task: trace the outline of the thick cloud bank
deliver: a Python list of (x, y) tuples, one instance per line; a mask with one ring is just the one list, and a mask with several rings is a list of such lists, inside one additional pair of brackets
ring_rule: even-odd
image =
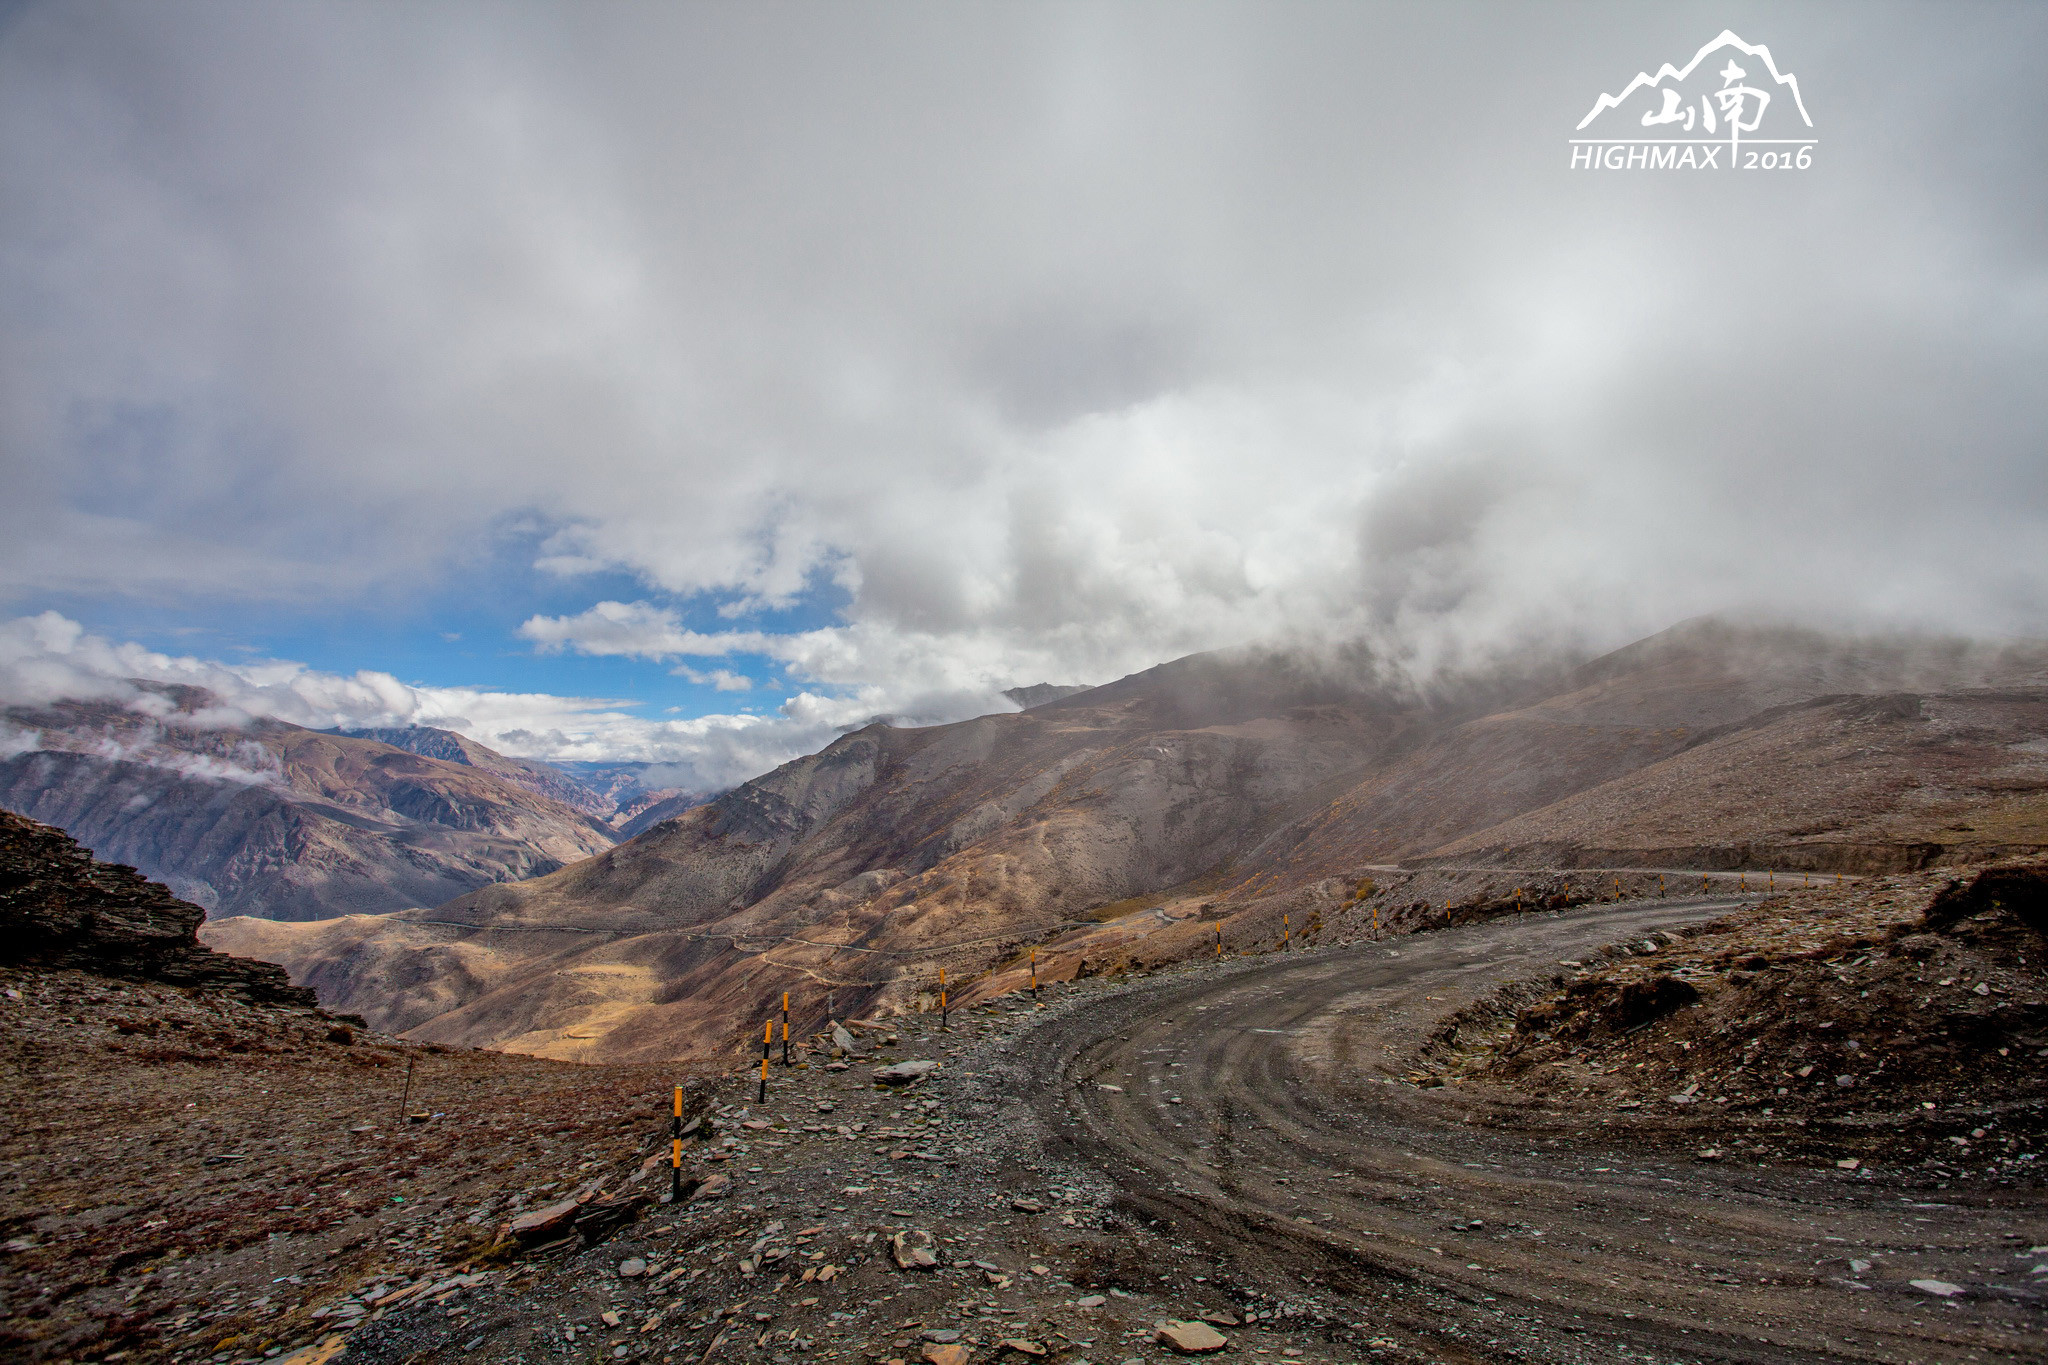
[[(704, 762), (733, 772), (862, 711), (948, 710), (1013, 683), (1104, 679), (1191, 650), (1268, 636), (1364, 638), (1427, 669), (1561, 637), (1608, 644), (1698, 612), (1744, 608), (1818, 621), (2037, 634), (2048, 611), (2048, 91), (2048, 12), (2036, 6), (1740, 5), (477, 5), (27, 4), (0, 25), (0, 333), (9, 496), (0, 502), (0, 582), (33, 612), (37, 593), (334, 599), (436, 577), (514, 527), (539, 527), (549, 572), (626, 571), (645, 588), (526, 623), (533, 648), (653, 657), (735, 691), (747, 681), (728, 655), (767, 655), (821, 688), (772, 718), (693, 721)], [(1730, 26), (1798, 74), (1820, 143), (1813, 169), (1782, 174), (1571, 172), (1566, 141), (1595, 96), (1693, 50)], [(462, 717), (523, 753), (657, 753), (685, 732), (592, 701), (436, 691), (240, 665), (222, 694), (297, 718)], [(780, 631), (779, 608), (843, 601), (835, 625)], [(713, 604), (731, 630), (690, 630)]]

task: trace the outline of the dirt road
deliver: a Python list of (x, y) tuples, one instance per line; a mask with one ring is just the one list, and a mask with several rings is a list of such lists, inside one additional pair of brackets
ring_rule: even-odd
[[(1511, 1126), (1469, 1124), (1475, 1106), (1455, 1087), (1422, 1090), (1401, 1080), (1402, 1064), (1437, 1019), (1502, 981), (1532, 974), (1608, 942), (1721, 914), (1728, 899), (1600, 907), (1293, 956), (1276, 955), (1101, 997), (1047, 1019), (1021, 1041), (1040, 1058), (1033, 1103), (1059, 1154), (1107, 1172), (1132, 1206), (1242, 1282), (1308, 1286), (1331, 1308), (1440, 1360), (1968, 1361), (2048, 1359), (2035, 1253), (2048, 1238), (2048, 1208), (2038, 1195), (1921, 1189), (1828, 1164), (1742, 1164), (1624, 1146), (1600, 1119), (1564, 1102), (1519, 1114)], [(1916, 1279), (1958, 1288), (1951, 1296), (1912, 1285)]]

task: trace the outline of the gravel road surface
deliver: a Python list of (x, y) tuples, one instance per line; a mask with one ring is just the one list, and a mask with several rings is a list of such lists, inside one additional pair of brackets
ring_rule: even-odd
[[(1449, 1360), (1951, 1361), (2048, 1359), (2038, 1293), (2026, 1287), (2048, 1229), (2040, 1199), (1927, 1191), (1828, 1165), (1741, 1164), (1627, 1144), (1563, 1097), (1507, 1116), (1451, 1087), (1424, 1090), (1403, 1079), (1403, 1065), (1437, 1020), (1502, 982), (1537, 974), (1604, 944), (1725, 914), (1730, 900), (1663, 901), (1501, 921), (1387, 942), (1249, 960), (1077, 1002), (1023, 1033), (1011, 1046), (1032, 1056), (1030, 1102), (1057, 1158), (1096, 1168), (1117, 1184), (1125, 1204), (1238, 1281), (1316, 1293), (1329, 1310)], [(1915, 1279), (1959, 1289), (1947, 1296)]]

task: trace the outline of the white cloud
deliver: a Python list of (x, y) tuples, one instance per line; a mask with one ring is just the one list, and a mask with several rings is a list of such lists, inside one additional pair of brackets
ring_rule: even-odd
[[(2026, 65), (2048, 42), (2048, 12), (2011, 6), (1961, 26), (1927, 8), (1780, 9), (1761, 39), (1806, 82), (1823, 164), (1772, 178), (1570, 175), (1564, 142), (1591, 95), (1713, 36), (1728, 18), (1700, 6), (1504, 7), (1476, 30), (1459, 10), (1404, 6), (981, 6), (822, 10), (794, 30), (774, 9), (638, 6), (561, 10), (451, 1), (418, 12), (359, 5), (29, 6), (0, 27), (0, 361), (10, 376), (0, 441), (16, 458), (0, 513), (0, 591), (345, 600), (430, 579), (514, 522), (548, 530), (538, 562), (560, 575), (623, 570), (645, 589), (523, 628), (535, 647), (685, 662), (766, 656), (798, 681), (851, 694), (830, 707), (906, 711), (1020, 682), (1102, 680), (1183, 652), (1264, 636), (1365, 636), (1424, 670), (1567, 633), (1609, 643), (1706, 609), (2004, 632), (2047, 623), (2048, 273), (2040, 179), (2012, 172), (2048, 157), (2048, 93)], [(695, 738), (659, 738), (602, 700), (401, 697), (383, 675), (301, 677), (283, 666), (247, 687), (323, 715), (422, 706), (543, 747), (745, 746), (804, 720), (726, 716)], [(826, 587), (845, 608), (831, 628), (774, 632), (749, 619)], [(702, 599), (735, 628), (691, 631), (671, 604)]]
[[(51, 612), (0, 622), (0, 704), (33, 705), (70, 698), (116, 701), (164, 725), (232, 730), (261, 715), (315, 728), (425, 724), (455, 730), (503, 753), (569, 761), (643, 761), (666, 765), (664, 781), (701, 790), (727, 787), (826, 744), (839, 733), (888, 711), (905, 724), (935, 723), (1015, 707), (1001, 697), (968, 691), (928, 694), (894, 706), (879, 688), (836, 698), (802, 691), (766, 715), (722, 714), (683, 720), (648, 719), (616, 701), (474, 688), (412, 686), (382, 672), (336, 675), (278, 659), (231, 663), (161, 653), (95, 636), (68, 618)], [(258, 760), (240, 749), (218, 759), (161, 751), (146, 728), (134, 739), (100, 741), (105, 755), (157, 762), (223, 780), (268, 781)], [(180, 715), (161, 694), (137, 687), (135, 680), (205, 687), (220, 704)], [(9, 727), (0, 736), (0, 758), (38, 746), (32, 736)], [(713, 679), (738, 677), (719, 669)]]
[(706, 672), (680, 664), (670, 672), (698, 685), (709, 685), (720, 691), (746, 691), (753, 689), (754, 683), (750, 677), (725, 669), (716, 669)]

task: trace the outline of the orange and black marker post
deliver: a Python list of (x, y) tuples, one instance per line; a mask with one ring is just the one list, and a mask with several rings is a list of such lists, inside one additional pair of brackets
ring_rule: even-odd
[(760, 1062), (759, 1090), (757, 1102), (765, 1104), (770, 1051), (773, 1033), (773, 1020), (764, 1023), (764, 1032), (762, 1054)]
[(789, 1021), (789, 992), (785, 991), (782, 996), (781, 1027), (782, 1055), (782, 1064), (786, 1067), (791, 1065)]
[(1030, 949), (1030, 986), (1034, 999), (1034, 1007), (1038, 1002), (1038, 995), (1039, 991), (1036, 967), (1036, 956), (1037, 950), (1035, 946)]
[(679, 1085), (673, 1091), (673, 1107), (671, 1128), (672, 1162), (672, 1174), (670, 1196), (670, 1204), (679, 1204), (682, 1199), (682, 1177), (681, 1173), (683, 1090)]
[(1289, 950), (1291, 946), (1291, 922), (1289, 916), (1283, 912), (1283, 951)]
[(1215, 942), (1214, 951), (1217, 958), (1222, 956), (1223, 949), (1222, 932), (1220, 922), (1215, 927)]
[(942, 1022), (942, 1030), (949, 1030), (949, 1017), (948, 996), (946, 985), (945, 969), (941, 966), (938, 970), (939, 980), (939, 988)]

